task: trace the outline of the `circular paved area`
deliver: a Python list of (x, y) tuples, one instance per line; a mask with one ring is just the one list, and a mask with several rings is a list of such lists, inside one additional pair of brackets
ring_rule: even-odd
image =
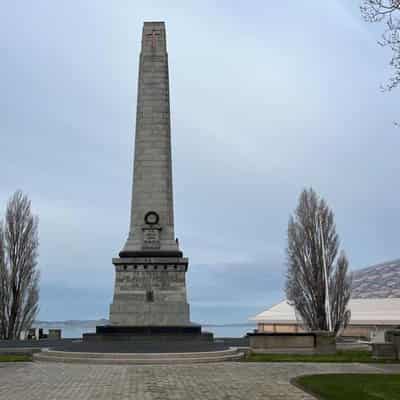
[(103, 366), (45, 363), (38, 362), (34, 363), (0, 363), (0, 400), (15, 400), (136, 400), (255, 400), (278, 399), (282, 400), (313, 399), (288, 382), (294, 376), (313, 373), (336, 372), (364, 372), (368, 373), (387, 372), (400, 372), (400, 365), (333, 364), (271, 363), (229, 363), (176, 366)]

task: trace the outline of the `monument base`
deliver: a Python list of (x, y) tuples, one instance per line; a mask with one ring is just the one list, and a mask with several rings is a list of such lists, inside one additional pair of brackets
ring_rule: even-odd
[(193, 324), (192, 325), (174, 326), (120, 326), (114, 325), (96, 326), (96, 333), (87, 333), (83, 334), (83, 342), (94, 341), (122, 341), (145, 342), (180, 342), (184, 341), (191, 342), (213, 342), (213, 334), (208, 332), (202, 332), (201, 325)]
[(141, 251), (136, 253), (141, 256), (118, 258), (114, 258), (113, 263), (115, 267), (115, 284), (113, 301), (110, 307), (110, 323), (114, 326), (190, 326), (190, 308), (187, 302), (185, 276), (188, 265), (188, 259), (181, 257), (161, 257), (158, 252)]

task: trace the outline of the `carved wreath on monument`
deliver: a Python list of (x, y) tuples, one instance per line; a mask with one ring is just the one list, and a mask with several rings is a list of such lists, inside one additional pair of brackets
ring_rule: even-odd
[(159, 220), (159, 215), (154, 211), (150, 211), (145, 214), (144, 220), (145, 224), (143, 227), (143, 249), (160, 249), (160, 234), (161, 228), (158, 224)]

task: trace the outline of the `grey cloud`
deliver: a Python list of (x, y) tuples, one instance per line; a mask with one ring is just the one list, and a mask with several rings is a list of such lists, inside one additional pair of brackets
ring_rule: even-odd
[[(376, 43), (377, 28), (360, 20), (356, 3), (331, 0), (322, 5), (315, 0), (295, 9), (289, 0), (276, 3), (256, 2), (250, 7), (229, 2), (166, 3), (154, 1), (146, 4), (72, 1), (64, 3), (39, 0), (33, 4), (17, 2), (6, 4), (0, 31), (1, 48), (0, 79), (4, 95), (0, 100), (0, 151), (0, 214), (9, 195), (18, 187), (28, 193), (40, 218), (40, 261), (42, 272), (42, 318), (80, 318), (78, 302), (60, 307), (54, 292), (73, 293), (88, 304), (85, 315), (106, 316), (113, 285), (112, 257), (118, 253), (128, 233), (139, 40), (143, 20), (166, 19), (170, 65), (176, 233), (191, 263), (188, 280), (194, 320), (229, 319), (236, 322), (283, 298), (284, 251), (287, 220), (302, 187), (311, 185), (323, 195), (335, 211), (338, 231), (354, 268), (398, 257), (397, 231), (400, 224), (397, 151), (400, 141), (397, 129), (391, 125), (398, 115), (394, 94), (379, 94), (379, 85), (385, 78), (387, 59)], [(90, 301), (85, 293), (93, 293)]]

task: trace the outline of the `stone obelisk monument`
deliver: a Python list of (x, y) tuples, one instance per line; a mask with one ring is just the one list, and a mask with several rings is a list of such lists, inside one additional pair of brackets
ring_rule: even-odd
[(185, 327), (193, 326), (190, 322), (186, 291), (185, 276), (188, 265), (188, 259), (183, 257), (174, 233), (170, 115), (168, 57), (166, 46), (166, 32), (164, 22), (145, 22), (143, 28), (139, 69), (133, 182), (130, 227), (129, 236), (118, 258), (112, 259), (115, 266), (115, 284), (113, 302), (110, 307), (110, 322), (112, 326), (129, 327)]

